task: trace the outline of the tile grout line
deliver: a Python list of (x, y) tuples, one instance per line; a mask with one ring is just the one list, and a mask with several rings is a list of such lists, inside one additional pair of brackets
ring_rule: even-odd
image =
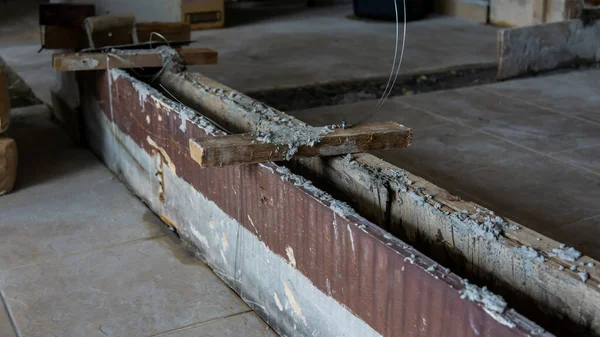
[(1, 289), (0, 291), (0, 300), (2, 301), (5, 308), (11, 324), (15, 333), (17, 337), (21, 337), (21, 335), (17, 326), (10, 308), (9, 309), (8, 303), (6, 300), (4, 293)]
[(162, 332), (148, 336), (146, 337), (157, 337), (164, 336), (171, 333), (186, 330), (190, 328), (200, 327), (204, 325), (223, 320), (226, 320), (230, 318), (252, 312), (255, 312), (251, 309), (232, 314), (227, 315), (223, 317), (214, 318), (203, 322), (198, 322), (187, 325)]
[(117, 243), (88, 250), (70, 253), (49, 258), (49, 259), (14, 266), (2, 269), (0, 269), (0, 273), (22, 268), (38, 265), (43, 263), (47, 263), (77, 255), (81, 254), (85, 254), (97, 252), (106, 249), (111, 249), (117, 247), (144, 241), (151, 241), (163, 237), (167, 236), (167, 234), (161, 234), (145, 238), (140, 238), (118, 243)]
[(578, 166), (571, 163), (544, 153), (533, 149), (500, 136), (454, 120), (451, 118), (439, 115), (426, 109), (419, 107), (415, 105), (411, 105), (413, 108), (418, 109), (424, 112), (452, 122), (459, 125), (476, 131), (483, 134), (490, 136), (534, 153), (551, 159), (571, 167), (579, 169), (590, 173), (595, 176), (600, 177), (600, 173), (594, 171), (587, 168)]
[(574, 221), (561, 225), (559, 225), (559, 227), (572, 225), (581, 222), (589, 220), (596, 218), (600, 218), (600, 213), (598, 213), (598, 214)]
[(600, 122), (598, 122), (582, 117), (575, 115), (570, 115), (559, 110), (539, 104), (535, 103), (519, 98), (513, 96), (509, 94), (505, 94), (494, 92), (487, 88), (481, 87), (481, 90), (499, 96), (510, 99), (514, 101), (519, 102), (545, 110), (567, 117), (573, 118), (593, 125), (600, 126)]

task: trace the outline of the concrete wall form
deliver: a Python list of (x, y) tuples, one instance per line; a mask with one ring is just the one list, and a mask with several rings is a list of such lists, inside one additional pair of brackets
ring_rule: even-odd
[(165, 98), (157, 92), (119, 70), (84, 74), (82, 96), (82, 106), (91, 145), (113, 171), (166, 222), (177, 228), (183, 239), (194, 246), (215, 271), (282, 335), (295, 336), (499, 336), (525, 336), (537, 333), (549, 336), (538, 326), (512, 310), (496, 312), (483, 304), (486, 292), (473, 286), (468, 289), (484, 297), (470, 296), (462, 280), (406, 244), (356, 214), (341, 212), (335, 201), (300, 178), (280, 170), (273, 164), (201, 169), (189, 158), (188, 139), (221, 133), (196, 113)]

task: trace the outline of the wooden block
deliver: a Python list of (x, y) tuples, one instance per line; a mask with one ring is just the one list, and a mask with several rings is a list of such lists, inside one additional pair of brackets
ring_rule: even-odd
[(79, 27), (53, 26), (43, 26), (43, 37), (42, 46), (46, 49), (70, 49), (79, 50), (88, 47), (88, 43), (85, 31)]
[(12, 191), (16, 180), (18, 161), (18, 155), (16, 143), (13, 139), (5, 137), (0, 137), (0, 195), (3, 195)]
[[(325, 156), (331, 156), (388, 149), (410, 147), (412, 140), (412, 130), (394, 122), (386, 122), (384, 123), (369, 123), (361, 124), (351, 128), (343, 129), (336, 129), (332, 132), (323, 136), (314, 146), (300, 146), (293, 158)], [(239, 135), (231, 135), (216, 137), (210, 137), (196, 141), (190, 139), (190, 147), (191, 157), (202, 167), (224, 166), (228, 165), (245, 164), (285, 160), (289, 147), (284, 145), (263, 142), (258, 140), (255, 134), (250, 133)]]
[(3, 69), (0, 68), (0, 133), (4, 132), (8, 129), (10, 122), (10, 98), (8, 88), (8, 80), (6, 74)]
[(160, 37), (155, 35), (151, 36), (153, 32), (155, 32), (163, 36), (167, 41), (182, 41), (191, 39), (191, 25), (187, 23), (171, 22), (148, 22), (146, 23), (138, 23), (135, 25), (137, 38), (137, 42), (146, 42), (151, 40), (154, 41), (165, 41)]
[(86, 18), (84, 22), (85, 29), (88, 39), (89, 45), (93, 48), (131, 44), (133, 43), (133, 30), (135, 21), (135, 17), (131, 14), (126, 14), (122, 15), (106, 15)]
[[(53, 69), (56, 71), (85, 71), (118, 68), (124, 69), (129, 68), (142, 68), (163, 67), (163, 57), (160, 53), (150, 50), (140, 50), (123, 53), (80, 53), (58, 54), (53, 54)], [(218, 52), (207, 48), (186, 48), (180, 50), (183, 58), (186, 63), (191, 65), (208, 64), (213, 64), (217, 63)]]
[(438, 0), (436, 3), (436, 12), (443, 15), (453, 16), (482, 23), (486, 23), (488, 20), (488, 12), (489, 4), (483, 0), (482, 2), (476, 1), (468, 1), (468, 2), (456, 0)]
[(218, 64), (218, 52), (208, 48), (181, 48), (177, 50), (179, 54), (183, 59), (187, 65), (199, 65)]

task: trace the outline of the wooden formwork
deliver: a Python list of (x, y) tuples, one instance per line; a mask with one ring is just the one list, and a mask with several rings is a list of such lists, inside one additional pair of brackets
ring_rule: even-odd
[[(503, 304), (502, 299), (468, 282), (444, 267), (448, 266), (500, 290), (510, 304), (514, 303), (544, 325), (560, 315), (568, 329), (580, 329), (597, 336), (600, 327), (600, 293), (598, 272), (590, 268), (586, 283), (567, 268), (570, 264), (550, 255), (559, 243), (542, 236), (509, 220), (497, 217), (478, 205), (460, 200), (441, 188), (372, 156), (363, 154), (345, 158), (308, 159), (294, 162), (292, 167), (351, 203), (358, 213), (301, 177), (274, 163), (202, 169), (190, 156), (189, 139), (225, 134), (212, 121), (234, 133), (251, 132), (260, 124), (282, 119), (296, 123), (301, 122), (199, 74), (163, 71), (159, 83), (187, 107), (177, 103), (120, 70), (107, 70), (80, 75), (83, 112), (91, 145), (110, 167), (166, 222), (175, 227), (185, 240), (195, 246), (216, 272), (282, 335), (306, 335), (461, 336), (510, 336), (551, 335), (539, 326)], [(397, 236), (427, 248), (428, 257)], [(577, 260), (596, 265), (592, 259), (583, 257)]]

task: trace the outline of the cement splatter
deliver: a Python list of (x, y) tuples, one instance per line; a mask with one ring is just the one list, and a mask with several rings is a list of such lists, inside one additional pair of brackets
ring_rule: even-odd
[(542, 263), (547, 261), (545, 257), (538, 251), (531, 247), (525, 245), (521, 245), (523, 246), (512, 248), (515, 250), (520, 254), (523, 259), (528, 260), (534, 260)]
[(564, 261), (573, 262), (577, 261), (581, 256), (582, 254), (578, 251), (572, 247), (568, 248), (563, 244), (561, 244), (560, 248), (556, 248), (552, 249), (552, 253), (548, 255), (552, 257), (557, 257)]
[(493, 318), (500, 323), (511, 328), (516, 326), (505, 314), (507, 307), (506, 301), (501, 297), (489, 291), (486, 287), (480, 288), (476, 285), (470, 284), (465, 280), (464, 282), (465, 288), (460, 291), (461, 299), (466, 299), (473, 302), (481, 303), (485, 311)]
[(293, 293), (286, 282), (283, 282), (284, 286), (284, 290), (288, 299), (289, 302), (292, 308), (296, 314), (303, 322), (306, 326), (308, 326), (306, 318), (303, 316), (302, 311), (297, 302), (295, 298)]
[(347, 229), (349, 234), (352, 250), (354, 252), (355, 252), (355, 248), (353, 236), (351, 229), (349, 224), (348, 223)]
[(581, 271), (583, 272), (579, 272), (578, 274), (583, 283), (586, 283), (589, 278), (589, 273), (585, 271)]

